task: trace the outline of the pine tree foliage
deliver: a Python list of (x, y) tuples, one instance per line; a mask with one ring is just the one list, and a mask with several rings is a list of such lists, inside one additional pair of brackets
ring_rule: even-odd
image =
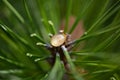
[[(0, 80), (120, 80), (120, 0), (0, 0)], [(64, 29), (65, 33), (71, 34), (75, 34), (75, 30), (78, 26), (80, 22), (82, 22), (83, 34), (78, 38), (73, 40), (72, 44), (74, 44), (72, 49), (69, 52), (66, 47), (62, 46), (63, 52), (69, 65), (69, 70), (66, 69), (63, 63), (60, 58), (60, 55), (56, 52), (54, 64), (49, 64), (49, 58), (52, 56), (50, 51), (47, 48), (43, 47), (50, 43), (50, 39), (49, 34), (57, 34), (59, 31), (63, 22)], [(75, 19), (74, 23), (70, 25), (71, 16)], [(81, 31), (80, 27), (78, 31)]]

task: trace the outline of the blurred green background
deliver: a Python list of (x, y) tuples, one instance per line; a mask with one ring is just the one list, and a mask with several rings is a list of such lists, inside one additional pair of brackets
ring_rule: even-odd
[[(73, 57), (71, 62), (75, 64), (75, 68), (84, 80), (120, 80), (120, 0), (0, 0), (0, 80), (66, 80), (66, 78), (69, 80), (76, 80), (73, 75), (71, 75), (64, 70), (61, 66), (59, 59), (56, 59), (56, 65), (50, 66), (46, 59), (51, 56), (50, 52), (46, 48), (36, 45), (37, 42), (50, 43), (50, 39), (48, 34), (53, 32), (50, 31), (50, 25), (48, 22), (49, 20), (53, 22), (56, 32), (58, 32), (60, 28), (63, 21), (65, 21), (64, 26), (67, 33), (74, 34), (74, 31), (81, 20), (83, 22), (83, 26), (84, 31), (83, 36), (78, 38), (77, 41), (75, 38), (75, 45), (71, 51), (69, 55)], [(71, 22), (69, 22), (71, 16), (73, 16), (75, 20), (71, 28), (67, 25)], [(34, 32), (35, 36), (32, 36)]]

